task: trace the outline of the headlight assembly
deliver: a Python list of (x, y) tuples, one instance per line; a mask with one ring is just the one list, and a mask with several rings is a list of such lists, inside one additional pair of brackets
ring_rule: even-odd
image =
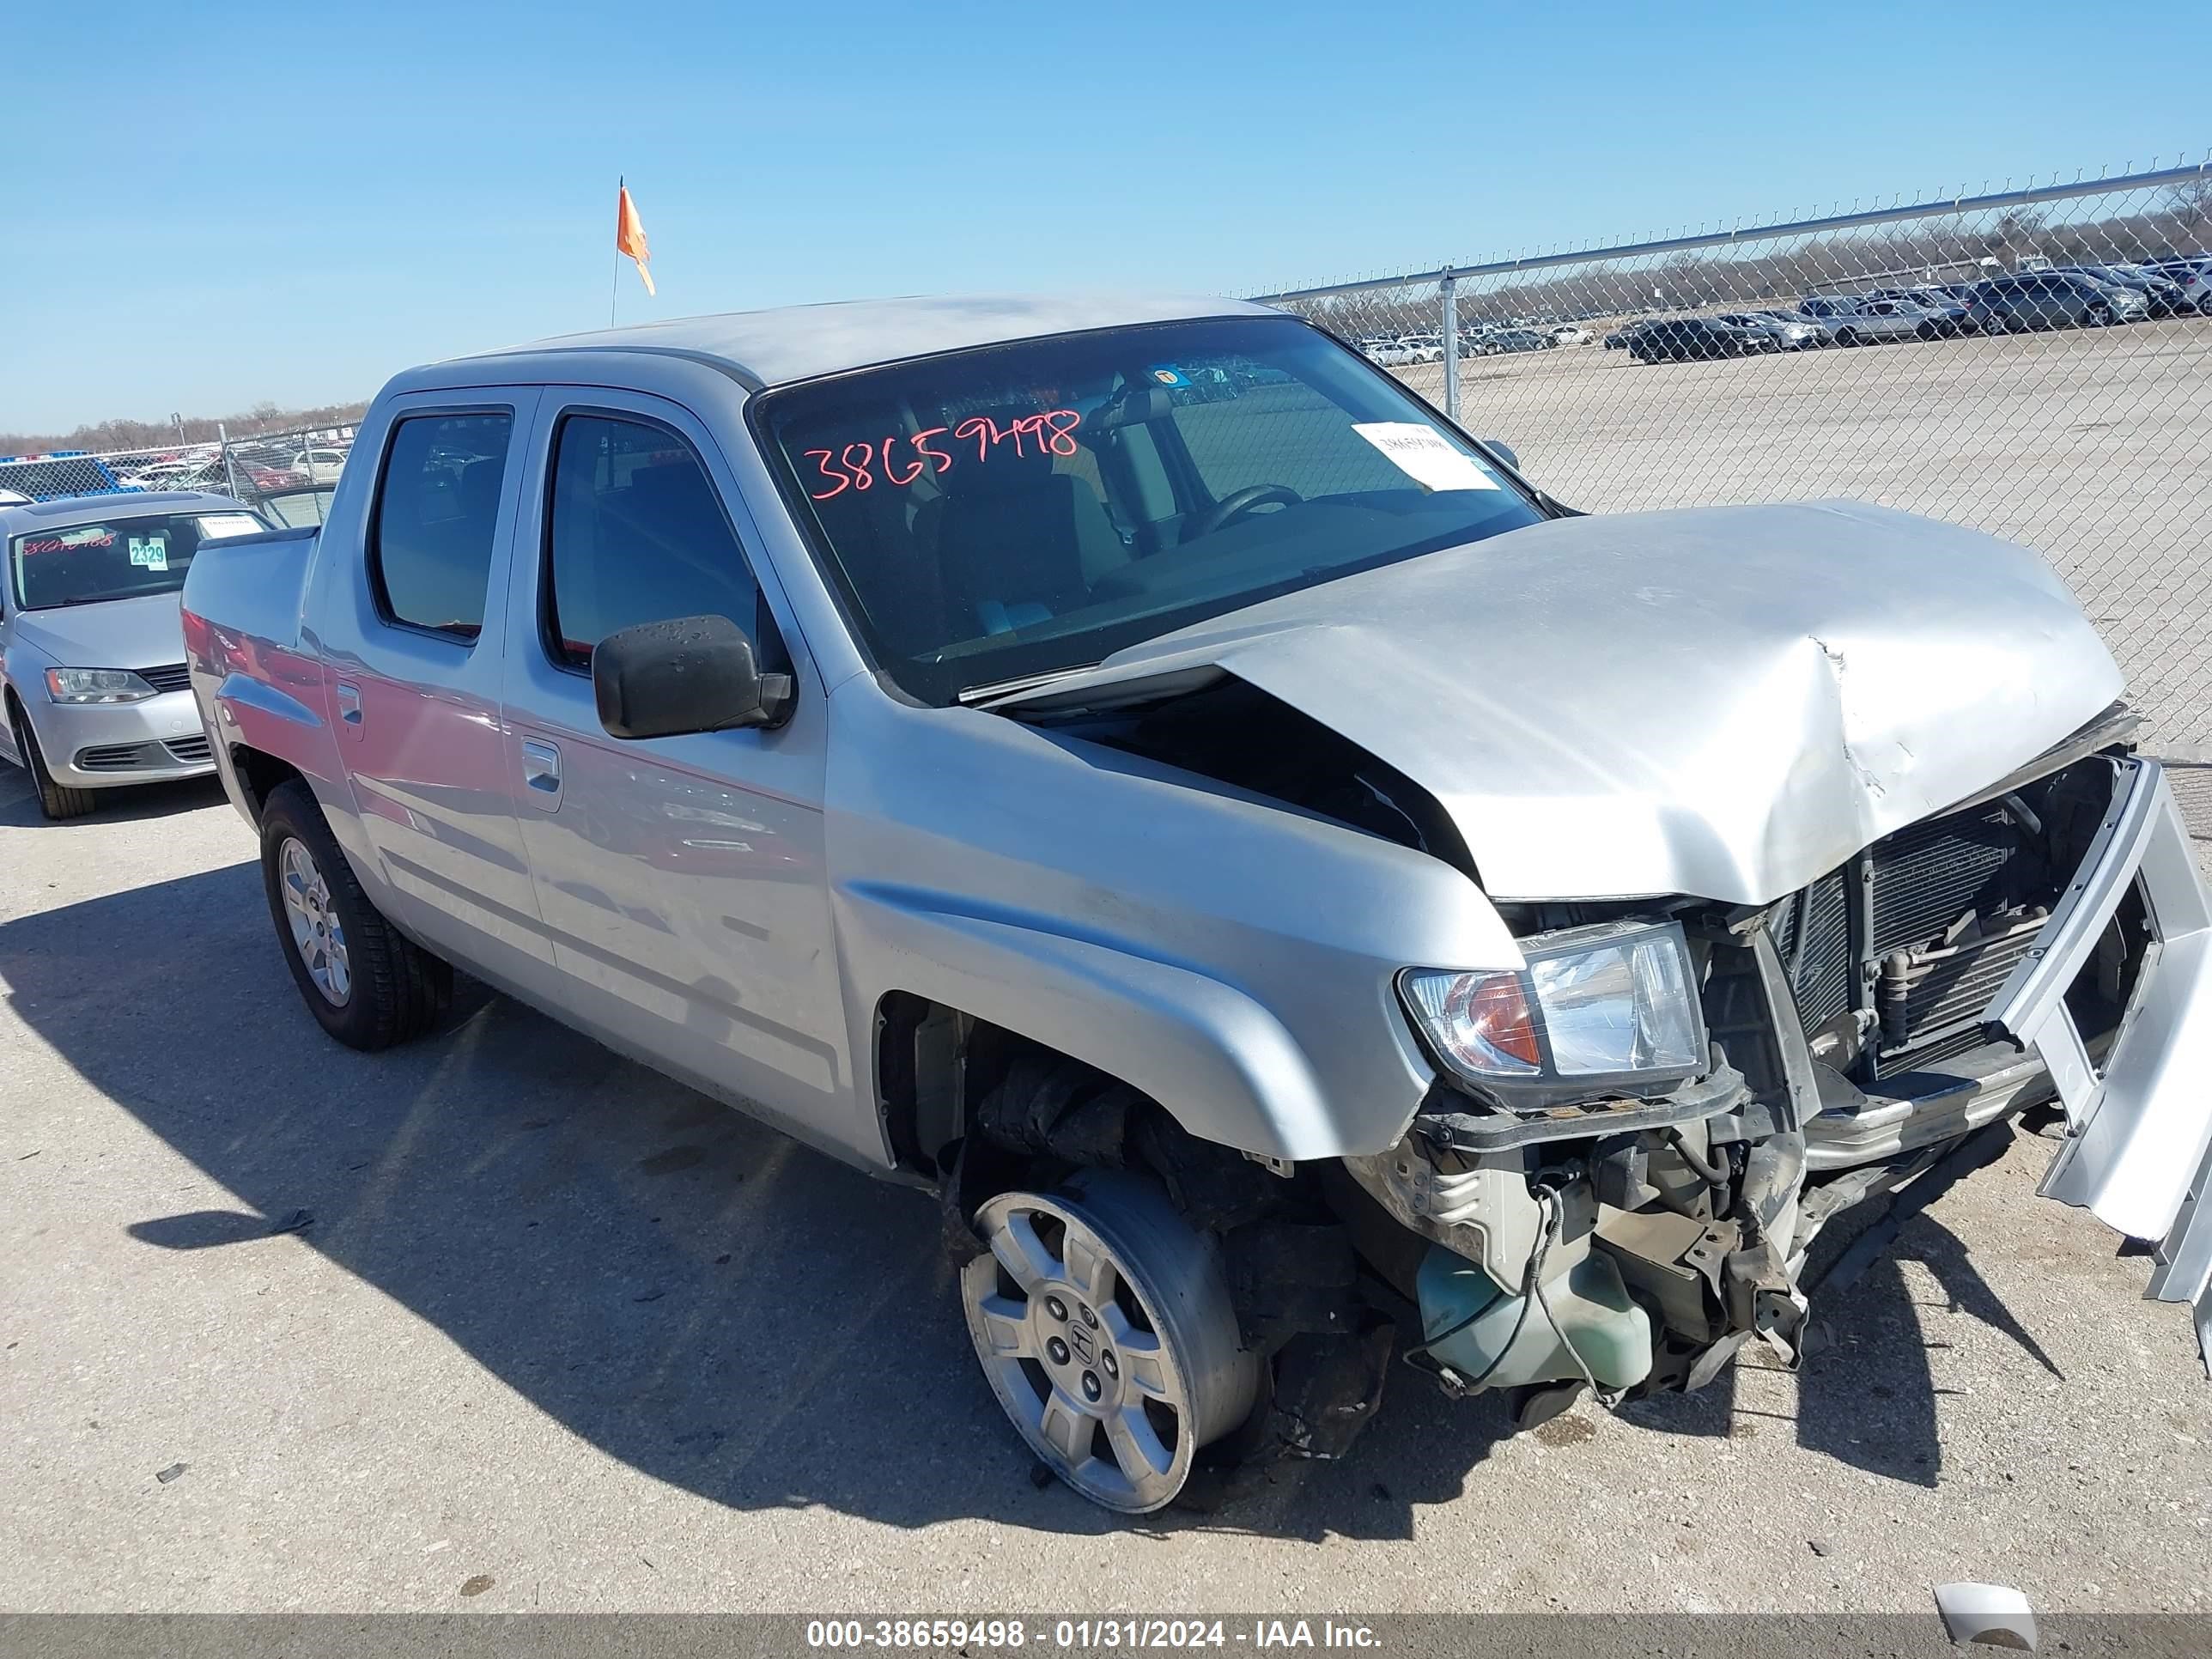
[(1567, 929), (1522, 940), (1526, 968), (1516, 973), (1415, 969), (1401, 975), (1401, 994), (1438, 1058), (1462, 1077), (1514, 1103), (1542, 1103), (1610, 1091), (1650, 1093), (1709, 1069), (1708, 1048), (1692, 958), (1680, 924), (1630, 922)]
[(112, 669), (69, 667), (52, 667), (45, 672), (51, 701), (63, 704), (111, 704), (137, 702), (158, 695), (154, 688), (133, 672)]

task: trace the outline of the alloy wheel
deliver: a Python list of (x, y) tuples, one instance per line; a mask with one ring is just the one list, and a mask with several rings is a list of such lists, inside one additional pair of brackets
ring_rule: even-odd
[(1021, 1436), (1052, 1472), (1088, 1499), (1116, 1512), (1141, 1513), (1164, 1507), (1182, 1490), (1198, 1449), (1243, 1421), (1256, 1395), (1258, 1362), (1240, 1346), (1234, 1313), (1212, 1246), (1182, 1221), (1156, 1188), (1135, 1178), (1086, 1171), (1063, 1194), (1004, 1193), (981, 1206), (975, 1224), (990, 1250), (963, 1269), (961, 1290), (971, 1338), (993, 1390)]
[(344, 1006), (351, 995), (352, 981), (343, 922), (333, 908), (328, 884), (307, 847), (297, 838), (288, 837), (279, 848), (279, 874), (285, 915), (295, 950), (318, 991), (333, 1006)]

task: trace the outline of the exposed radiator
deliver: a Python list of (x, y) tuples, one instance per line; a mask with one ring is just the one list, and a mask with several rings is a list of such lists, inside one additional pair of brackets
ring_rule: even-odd
[(2039, 836), (2027, 833), (2002, 803), (1990, 803), (1911, 826), (1875, 844), (1865, 855), (1795, 895), (1777, 922), (1776, 942), (1790, 975), (1801, 1020), (1808, 1036), (1832, 1028), (1854, 1008), (1863, 1009), (1864, 1042), (1858, 1072), (1863, 1082), (1888, 1079), (1978, 1047), (1979, 1017), (2033, 941), (2063, 878), (2051, 872)]

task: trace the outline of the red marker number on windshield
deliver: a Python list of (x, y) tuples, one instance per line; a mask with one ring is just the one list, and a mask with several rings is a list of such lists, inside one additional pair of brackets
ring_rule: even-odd
[[(910, 437), (889, 435), (875, 443), (852, 441), (837, 451), (817, 447), (804, 451), (829, 487), (809, 492), (811, 499), (827, 501), (850, 489), (868, 490), (878, 480), (900, 487), (911, 485), (926, 474), (940, 477), (954, 466), (957, 455), (929, 441), (949, 432), (945, 426), (927, 428)], [(1003, 428), (988, 416), (970, 416), (948, 430), (955, 439), (975, 441), (976, 463), (987, 462), (1010, 445), (1015, 457), (1074, 456), (1079, 448), (1073, 434), (1083, 418), (1076, 409), (1058, 409), (1019, 417)]]

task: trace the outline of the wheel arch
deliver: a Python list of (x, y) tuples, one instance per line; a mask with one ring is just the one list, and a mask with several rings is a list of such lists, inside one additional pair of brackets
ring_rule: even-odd
[(258, 830), (263, 811), (270, 793), (283, 782), (296, 780), (306, 781), (305, 775), (296, 765), (265, 750), (241, 743), (232, 743), (226, 750), (236, 781), (240, 800), (250, 821)]
[(872, 931), (893, 947), (902, 969), (894, 987), (867, 1000), (878, 1106), (894, 1152), (903, 1159), (935, 1159), (927, 1140), (981, 1095), (976, 1086), (1000, 1052), (1028, 1048), (1079, 1062), (1146, 1096), (1194, 1138), (1285, 1162), (1340, 1155), (1345, 1150), (1311, 1064), (1291, 1033), (1273, 1014), (1239, 988), (1181, 965), (1139, 957), (1103, 944), (988, 918), (882, 903), (871, 920)]

